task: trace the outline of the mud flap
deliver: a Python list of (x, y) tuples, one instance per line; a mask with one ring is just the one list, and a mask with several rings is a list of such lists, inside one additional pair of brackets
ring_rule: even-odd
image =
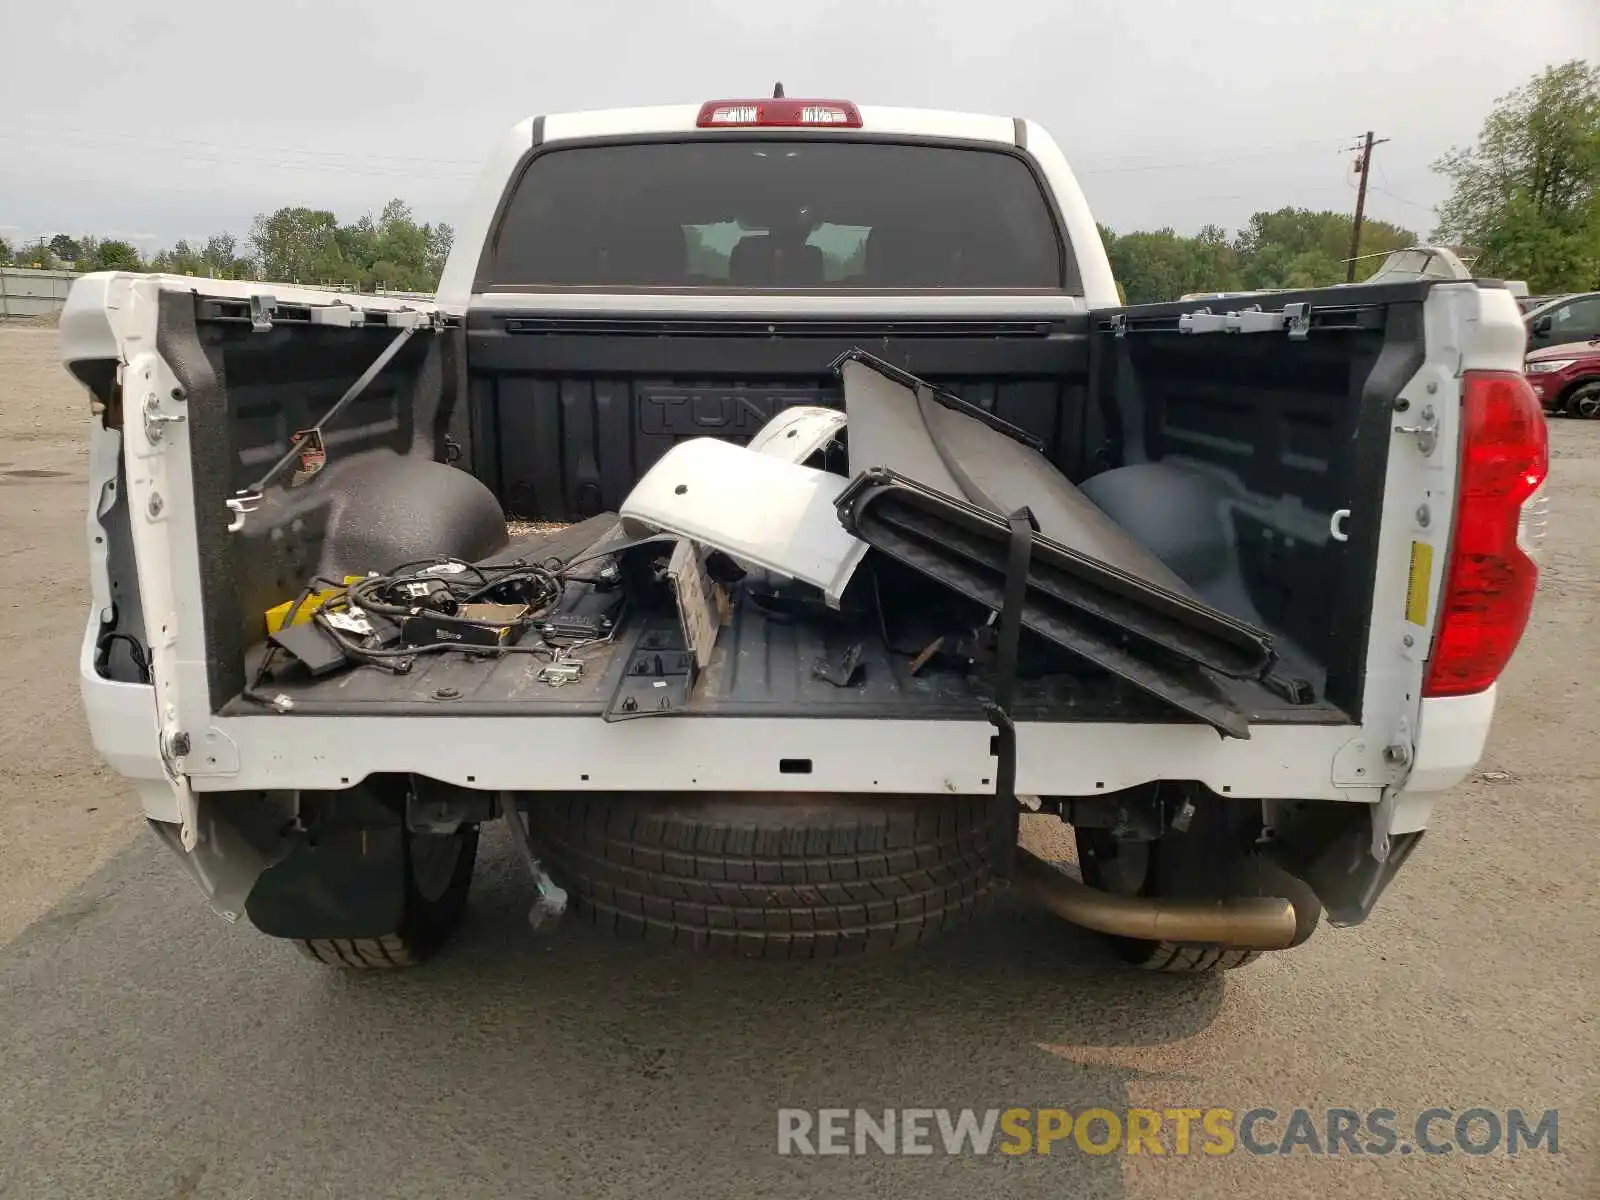
[(263, 933), (286, 938), (377, 938), (396, 931), (402, 922), (406, 905), (406, 833), (402, 805), (392, 796), (387, 804), (372, 782), (337, 793), (301, 793), (300, 827), (287, 854), (260, 875), (244, 904), (247, 917)]
[(1309, 805), (1281, 825), (1270, 849), (1271, 857), (1314, 891), (1333, 926), (1351, 926), (1364, 922), (1399, 869), (1419, 843), (1425, 830), (1391, 835), (1386, 856), (1381, 860), (1372, 853), (1372, 806), (1352, 803), (1326, 802)]
[(344, 830), (302, 840), (282, 861), (262, 872), (246, 901), (245, 910), (250, 922), (263, 933), (283, 938), (375, 938), (394, 932), (401, 924), (405, 903), (404, 829), (397, 823), (389, 828)]

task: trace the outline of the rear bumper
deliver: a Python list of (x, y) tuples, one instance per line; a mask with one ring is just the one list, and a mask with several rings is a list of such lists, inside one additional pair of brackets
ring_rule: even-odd
[(1414, 761), (1404, 789), (1405, 794), (1436, 792), (1453, 787), (1465, 779), (1482, 758), (1496, 703), (1497, 689), (1495, 685), (1478, 694), (1425, 700), (1421, 703)]
[[(190, 784), (201, 793), (272, 789), (341, 789), (377, 772), (414, 772), (463, 787), (493, 790), (699, 790), (979, 794), (992, 792), (991, 728), (983, 722), (681, 717), (609, 724), (597, 718), (263, 716), (215, 719), (213, 724), (237, 746), (238, 758), (225, 769), (191, 767)], [(1255, 726), (1251, 740), (1222, 739), (1204, 725), (1022, 724), (1018, 726), (1018, 791), (1038, 795), (1093, 795), (1157, 779), (1196, 779), (1222, 794), (1254, 798), (1352, 800), (1357, 796), (1330, 783), (1328, 765), (1346, 744), (1364, 737), (1354, 726)], [(80, 689), (94, 747), (108, 765), (135, 785), (147, 817), (170, 823), (181, 819), (159, 752), (153, 687), (104, 679), (95, 672), (93, 623), (86, 629), (79, 660)], [(1396, 833), (1424, 826), (1432, 794), (1460, 783), (1480, 760), (1494, 707), (1495, 691), (1422, 703), (1415, 759), (1396, 807)], [(1378, 782), (1385, 765), (1376, 757), (1369, 779)]]
[(145, 815), (154, 820), (174, 823), (181, 820), (175, 793), (170, 785), (159, 752), (154, 687), (110, 680), (100, 677), (95, 668), (96, 621), (91, 614), (81, 645), (78, 664), (81, 697), (94, 748), (111, 769), (126, 778), (138, 795)]

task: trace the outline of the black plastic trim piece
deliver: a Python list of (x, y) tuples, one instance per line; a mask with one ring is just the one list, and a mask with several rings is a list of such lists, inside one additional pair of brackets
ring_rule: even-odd
[[(1116, 676), (1133, 687), (1216, 728), (1221, 733), (1243, 739), (1250, 738), (1248, 714), (1231, 700), (1217, 681), (1192, 662), (1129, 646), (1123, 629), (1065, 606), (1034, 585), (1031, 575), (1022, 605), (1022, 624), (1033, 633)], [(875, 512), (870, 492), (840, 510), (848, 528), (875, 550), (928, 577), (954, 593), (998, 613), (1004, 608), (1005, 571), (978, 567), (935, 538), (910, 535)], [(1032, 545), (1035, 553), (1048, 553), (1053, 543), (1036, 537)], [(1005, 519), (997, 517), (1000, 541), (1010, 537)]]
[(1337, 622), (1330, 638), (1324, 695), (1359, 722), (1363, 707), (1366, 665), (1377, 567), (1379, 534), (1384, 502), (1394, 398), (1426, 361), (1426, 347), (1422, 304), (1392, 304), (1388, 310), (1383, 344), (1362, 388), (1353, 436), (1355, 459), (1349, 495), (1360, 498), (1360, 508), (1347, 523), (1349, 541), (1344, 545), (1351, 566), (1341, 576), (1340, 610), (1362, 614), (1364, 619)]
[[(1233, 678), (1261, 679), (1276, 661), (1270, 636), (1199, 601), (1169, 591), (1111, 563), (1089, 557), (1056, 540), (1040, 535), (1032, 543), (1031, 591)], [(963, 570), (1005, 575), (1004, 547), (1010, 532), (1005, 518), (968, 502), (932, 491), (915, 481), (883, 468), (864, 471), (845, 488), (836, 501), (842, 524), (853, 533), (872, 543), (862, 530), (867, 521), (922, 542), (938, 544), (943, 555), (963, 561)]]
[(1000, 337), (980, 326), (970, 337), (944, 330), (929, 334), (914, 331), (902, 336), (853, 334), (819, 325), (806, 333), (798, 323), (766, 323), (764, 335), (736, 321), (728, 332), (676, 332), (666, 323), (631, 330), (599, 328), (592, 332), (575, 329), (536, 333), (526, 325), (513, 333), (497, 327), (507, 321), (502, 315), (475, 312), (469, 332), (469, 362), (473, 377), (521, 374), (657, 378), (695, 380), (726, 378), (758, 380), (824, 376), (840, 355), (868, 341), (885, 360), (926, 377), (960, 377), (980, 380), (1081, 379), (1088, 372), (1089, 344), (1086, 332), (1058, 332)]
[(202, 347), (196, 318), (201, 303), (193, 293), (161, 289), (158, 299), (156, 346), (186, 394), (199, 575), (204, 606), (201, 617), (206, 649), (206, 669), (210, 708), (216, 712), (245, 686), (244, 661), (245, 646), (235, 598), (239, 571), (234, 540), (227, 530), (230, 516), (222, 501), (238, 489), (234, 474), (237, 456), (229, 423), (225, 384)]
[[(990, 338), (998, 337), (1046, 337), (1062, 331), (1067, 323), (1060, 319), (995, 320), (984, 318), (881, 319), (845, 320), (834, 318), (813, 319), (800, 317), (759, 320), (730, 318), (505, 316), (485, 309), (470, 314), (468, 326), (476, 332), (503, 324), (505, 333), (528, 335), (616, 335), (752, 337), (765, 339), (795, 337), (833, 337), (863, 339), (902, 337)], [(1086, 319), (1071, 322), (1080, 332), (1087, 329)]]
[(533, 119), (529, 147), (511, 173), (510, 177), (499, 198), (489, 226), (489, 232), (479, 250), (478, 258), (474, 273), (473, 292), (481, 291), (493, 260), (492, 249), (496, 243), (498, 232), (505, 216), (505, 212), (529, 164), (544, 145), (545, 116), (541, 114)]
[(837, 358), (829, 367), (833, 373), (840, 374), (843, 363), (851, 361), (861, 363), (915, 393), (919, 399), (925, 398), (947, 408), (977, 420), (988, 428), (1037, 451), (1044, 452), (1045, 442), (1031, 433), (999, 418), (978, 406), (968, 403), (948, 390), (934, 386), (922, 379), (858, 348), (853, 348)]

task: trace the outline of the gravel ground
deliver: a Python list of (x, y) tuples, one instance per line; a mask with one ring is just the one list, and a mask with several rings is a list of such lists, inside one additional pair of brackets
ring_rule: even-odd
[[(1403, 1197), (1595, 1197), (1597, 928), (1595, 693), (1600, 627), (1591, 617), (1600, 567), (1600, 423), (1558, 422), (1547, 579), (1531, 631), (1508, 677), (1483, 772), (1438, 807), (1431, 832), (1365, 927), (1321, 933), (1306, 947), (1220, 979), (1172, 980), (1123, 972), (1092, 937), (1008, 903), (981, 924), (916, 952), (870, 964), (706, 963), (624, 949), (573, 925), (536, 941), (521, 923), (530, 895), (503, 837), (490, 838), (463, 939), (435, 964), (407, 976), (357, 979), (322, 970), (257, 935), (214, 920), (175, 863), (141, 831), (132, 797), (94, 760), (76, 704), (75, 657), (83, 609), (84, 396), (55, 365), (53, 332), (0, 328), (0, 639), (12, 685), (0, 691), (0, 724), (9, 734), (0, 782), (0, 1196), (165, 1197), (711, 1195)], [(774, 1154), (777, 1106), (1329, 1107), (1561, 1109), (1559, 1155), (1369, 1159), (1100, 1157), (792, 1159)], [(1060, 844), (1035, 822), (1035, 845)]]

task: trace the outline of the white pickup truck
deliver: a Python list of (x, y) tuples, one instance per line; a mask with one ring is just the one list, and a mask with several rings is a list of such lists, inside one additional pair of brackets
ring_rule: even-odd
[[(536, 881), (536, 917), (564, 907), (626, 936), (739, 955), (821, 957), (907, 944), (963, 920), (1008, 884), (1106, 935), (1130, 961), (1175, 972), (1219, 969), (1304, 941), (1318, 922), (1359, 923), (1483, 749), (1500, 676), (1529, 618), (1547, 455), (1543, 417), (1521, 373), (1524, 332), (1514, 297), (1493, 281), (1425, 281), (1123, 308), (1084, 196), (1050, 134), (1022, 119), (777, 98), (544, 116), (512, 128), (484, 172), (433, 304), (239, 282), (106, 272), (78, 280), (61, 319), (62, 358), (93, 399), (88, 546), (93, 596), (79, 666), (93, 740), (218, 910), (334, 964), (376, 968), (419, 962), (462, 920), (482, 822), (507, 818)], [(1081, 880), (1016, 848), (1020, 810), (1053, 814), (1074, 827)], [(1234, 639), (1199, 666), (1150, 633), (1153, 613)], [(663, 505), (721, 487), (673, 541)], [(913, 445), (871, 430), (897, 413), (921, 414)], [(905, 548), (937, 516), (967, 523)], [(893, 489), (936, 512), (865, 501)], [(920, 447), (933, 467), (921, 476), (896, 459)], [(770, 453), (800, 430), (800, 454)]]

